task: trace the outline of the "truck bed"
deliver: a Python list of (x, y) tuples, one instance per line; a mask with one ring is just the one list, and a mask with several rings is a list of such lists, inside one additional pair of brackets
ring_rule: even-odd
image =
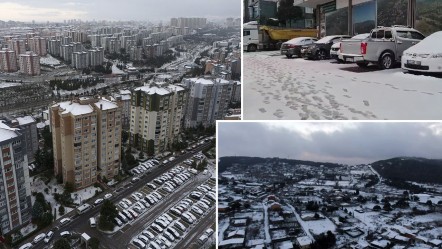
[(345, 56), (347, 55), (351, 55), (352, 57), (357, 56), (362, 56), (361, 53), (361, 43), (362, 41), (358, 39), (359, 40), (353, 39), (346, 39), (341, 42), (341, 54), (343, 57), (345, 62)]

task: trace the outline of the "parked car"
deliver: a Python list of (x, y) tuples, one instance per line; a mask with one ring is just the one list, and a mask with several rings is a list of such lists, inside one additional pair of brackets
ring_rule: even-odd
[(46, 237), (46, 234), (44, 233), (42, 233), (38, 235), (34, 238), (33, 243), (36, 244), (42, 240)]
[(377, 65), (382, 69), (391, 69), (395, 64), (400, 62), (403, 52), (407, 49), (416, 44), (425, 38), (420, 32), (412, 28), (400, 25), (395, 25), (391, 27), (379, 27), (372, 30), (369, 37), (367, 39), (360, 41), (352, 41), (354, 40), (343, 41), (341, 47), (341, 53), (345, 62), (355, 62), (360, 67), (367, 67), (369, 63), (373, 63)]
[(64, 231), (60, 233), (60, 236), (66, 238), (66, 237), (70, 237), (71, 235), (72, 234), (68, 231)]
[[(344, 62), (341, 53), (341, 49), (342, 41), (341, 41), (333, 44), (330, 51), (330, 57), (331, 59), (335, 59), (340, 63)], [(368, 38), (370, 34), (368, 33), (362, 33), (364, 34), (359, 34), (352, 37), (351, 40), (358, 40), (360, 41)]]
[(312, 44), (302, 46), (301, 50), (301, 54), (303, 58), (310, 59), (316, 59), (321, 60), (325, 59), (330, 58), (330, 50), (333, 44), (337, 42), (339, 42), (343, 39), (347, 39), (351, 37), (350, 36), (344, 35), (334, 35), (330, 36), (327, 36), (319, 40)]
[(60, 220), (60, 224), (63, 225), (64, 225), (70, 222), (72, 220), (69, 218), (64, 218)]
[(44, 239), (45, 244), (46, 243), (50, 243), (49, 242), (52, 238), (54, 234), (54, 233), (53, 231), (49, 231), (46, 235)]
[(442, 73), (442, 46), (439, 45), (442, 43), (442, 31), (439, 31), (432, 34), (417, 44), (405, 50), (401, 59), (401, 66), (403, 70), (421, 72)]
[(108, 193), (109, 194), (105, 194), (104, 199), (110, 199), (112, 196), (112, 194)]
[(317, 39), (316, 38), (308, 37), (297, 37), (286, 42), (282, 43), (280, 51), (282, 55), (286, 55), (287, 58), (291, 58), (294, 56), (301, 57), (301, 50), (302, 46), (310, 45), (317, 41)]
[(105, 200), (100, 198), (98, 199), (96, 199), (94, 203), (95, 207), (96, 206), (100, 204)]
[(18, 249), (29, 249), (33, 247), (33, 244), (31, 243), (27, 243), (23, 245)]

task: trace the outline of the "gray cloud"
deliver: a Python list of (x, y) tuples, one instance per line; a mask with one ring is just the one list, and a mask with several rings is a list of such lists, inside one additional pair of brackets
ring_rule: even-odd
[[(208, 1), (202, 0), (183, 0), (179, 1), (173, 0), (126, 0), (122, 1), (110, 0), (44, 0), (39, 1), (35, 0), (24, 0), (4, 1), (0, 0), (0, 5), (10, 3), (35, 10), (35, 12), (43, 11), (46, 9), (55, 9), (61, 12), (67, 12), (80, 13), (77, 18), (92, 20), (137, 20), (141, 21), (150, 20), (154, 21), (159, 20), (168, 20), (172, 17), (202, 17), (215, 18), (240, 17), (241, 13), (241, 0), (212, 0)], [(43, 18), (35, 21), (41, 21), (52, 20), (51, 16), (46, 19)], [(23, 20), (24, 16), (19, 16), (20, 20)]]
[(381, 123), (301, 123), (274, 123), (270, 126), (264, 122), (242, 122), (240, 123), (220, 123), (218, 130), (219, 136), (218, 141), (219, 145), (218, 152), (220, 156), (229, 156), (236, 155), (241, 156), (277, 157), (328, 162), (346, 163), (350, 164), (365, 163), (400, 156), (413, 156), (431, 158), (442, 158), (442, 123), (391, 123), (387, 122)]

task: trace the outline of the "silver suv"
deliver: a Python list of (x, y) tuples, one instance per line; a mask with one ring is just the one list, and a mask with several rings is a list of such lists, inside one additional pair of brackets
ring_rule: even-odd
[(370, 63), (378, 64), (381, 69), (388, 69), (401, 61), (403, 51), (416, 44), (425, 38), (420, 32), (412, 28), (404, 26), (395, 25), (391, 27), (385, 27), (381, 26), (372, 30), (370, 36), (366, 39), (361, 41), (347, 40), (342, 41), (341, 46), (341, 54), (344, 61), (357, 63), (358, 66), (365, 67)]

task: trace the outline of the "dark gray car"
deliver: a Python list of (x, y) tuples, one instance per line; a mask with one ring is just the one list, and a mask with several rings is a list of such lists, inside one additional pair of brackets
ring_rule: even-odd
[(313, 44), (307, 46), (303, 46), (301, 50), (301, 54), (303, 58), (310, 59), (314, 59), (321, 60), (330, 58), (330, 50), (333, 44), (337, 42), (339, 42), (343, 39), (347, 39), (352, 37), (345, 35), (334, 35), (332, 36), (327, 36), (317, 41)]
[(286, 58), (291, 58), (294, 56), (301, 57), (301, 47), (303, 46), (312, 44), (318, 40), (316, 38), (308, 37), (297, 37), (283, 43), (280, 50), (281, 51), (281, 55), (285, 55), (288, 57)]

